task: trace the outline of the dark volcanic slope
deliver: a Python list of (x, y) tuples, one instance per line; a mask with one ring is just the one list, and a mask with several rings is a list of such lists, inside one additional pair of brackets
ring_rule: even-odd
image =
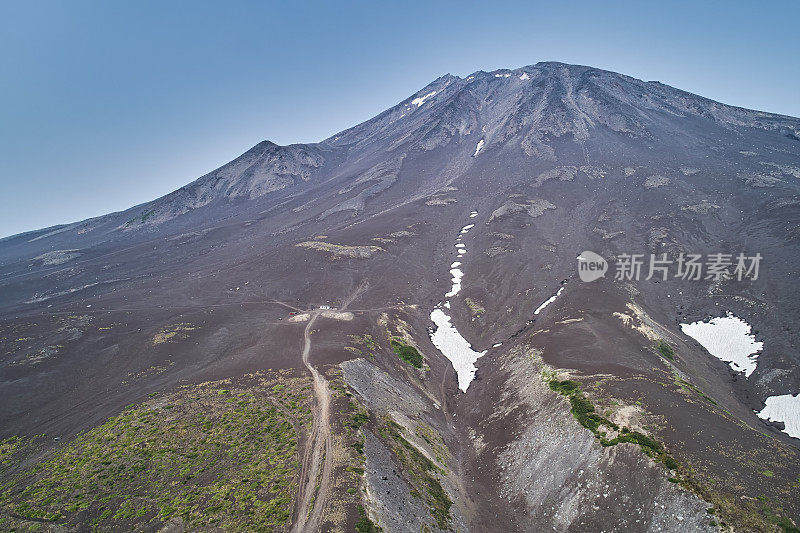
[[(542, 63), (520, 69), (442, 77), (381, 115), (317, 144), (280, 147), (266, 140), (219, 169), (162, 198), (119, 213), (0, 240), (0, 436), (46, 434), (70, 438), (160, 390), (262, 370), (303, 369), (302, 352), (309, 345), (309, 363), (333, 375), (334, 365), (372, 352), (373, 356), (343, 365), (346, 379), (371, 416), (365, 431), (366, 474), (361, 481), (367, 513), (388, 530), (421, 530), (412, 517), (421, 509), (400, 454), (387, 464), (386, 415), (404, 428), (410, 441), (430, 427), (450, 455), (440, 479), (453, 504), (449, 517), (456, 530), (493, 531), (497, 516), (507, 516), (506, 530), (708, 529), (707, 507), (746, 529), (763, 529), (781, 516), (797, 518), (798, 441), (756, 417), (768, 396), (800, 393), (797, 280), (800, 245), (800, 119), (731, 107), (660, 84), (582, 66)], [(755, 281), (615, 281), (610, 277), (587, 285), (578, 281), (575, 257), (586, 249), (611, 259), (623, 253), (762, 253), (761, 276)], [(571, 417), (566, 401), (541, 381), (554, 370), (579, 380), (586, 395), (619, 424), (652, 435), (684, 466), (670, 473), (630, 444), (606, 446)], [(465, 237), (463, 289), (451, 299), (453, 323), (477, 350), (489, 350), (466, 394), (460, 392), (450, 362), (429, 342), (430, 312), (450, 288), (449, 270), (459, 229), (470, 222), (476, 225)], [(729, 312), (747, 321), (765, 346), (750, 377), (735, 373), (680, 331), (679, 324)], [(423, 353), (427, 367), (420, 372), (396, 359), (388, 335), (403, 337)], [(304, 322), (290, 322), (288, 312), (309, 312), (324, 304), (352, 312), (352, 319), (317, 316), (304, 339)], [(673, 346), (674, 360), (662, 359), (653, 347), (658, 338)], [(326, 530), (337, 520), (324, 501), (317, 525)], [(354, 346), (352, 334), (376, 338), (375, 349)], [(540, 314), (533, 312), (563, 285), (565, 291)], [(332, 481), (328, 501), (346, 488)], [(345, 510), (350, 524), (359, 516), (352, 505)], [(403, 472), (394, 485), (382, 472)], [(670, 475), (682, 479), (681, 487), (665, 481)], [(326, 440), (313, 430), (306, 441)]]

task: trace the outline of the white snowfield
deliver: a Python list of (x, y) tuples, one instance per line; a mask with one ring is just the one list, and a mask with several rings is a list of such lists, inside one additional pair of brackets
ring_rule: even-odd
[(460, 269), (456, 267), (451, 269), (450, 272), (452, 276), (452, 289), (444, 296), (448, 298), (457, 295), (461, 288), (461, 281), (464, 275)]
[(473, 155), (473, 157), (476, 157), (484, 146), (484, 139), (481, 139), (477, 144), (476, 150), (475, 151)]
[(440, 309), (436, 307), (431, 314), (431, 319), (437, 327), (431, 337), (432, 344), (443, 353), (451, 362), (457, 374), (459, 388), (462, 392), (466, 392), (477, 371), (475, 363), (479, 358), (486, 354), (486, 351), (476, 352), (451, 323), (451, 318)]
[(793, 396), (790, 393), (785, 395), (773, 396), (768, 397), (765, 401), (765, 406), (757, 415), (763, 419), (775, 422), (783, 422), (785, 426), (783, 431), (792, 437), (800, 439), (800, 394)]
[[(477, 369), (474, 363), (487, 352), (477, 352), (473, 350), (470, 344), (451, 323), (451, 317), (447, 315), (443, 309), (451, 309), (450, 301), (446, 300), (434, 309), (430, 316), (436, 327), (431, 334), (431, 341), (438, 350), (450, 360), (457, 374), (459, 387), (461, 391), (465, 392), (474, 378)], [(461, 261), (455, 261), (451, 264), (452, 288), (444, 297), (449, 298), (458, 294), (461, 289), (461, 283), (464, 273), (459, 267), (462, 265)], [(462, 227), (455, 245), (459, 258), (466, 254), (466, 246), (460, 242), (463, 235), (467, 233), (473, 228), (475, 224), (469, 224)], [(478, 212), (474, 211), (470, 215), (470, 217), (476, 216)]]
[(531, 79), (527, 72), (523, 72), (522, 75), (520, 75), (519, 79), (523, 81)]
[(712, 355), (723, 361), (727, 362), (732, 369), (738, 372), (743, 372), (748, 378), (756, 368), (757, 362), (757, 353), (763, 349), (763, 342), (757, 342), (751, 333), (751, 326), (741, 319), (729, 312), (727, 316), (713, 318), (708, 322), (700, 321), (689, 324), (680, 324), (682, 332), (696, 340)]
[(559, 295), (561, 294), (565, 287), (563, 285), (554, 295), (544, 302), (534, 311), (534, 315), (538, 315), (543, 309), (556, 300)]
[(418, 97), (412, 100), (411, 104), (415, 105), (418, 107), (422, 106), (425, 102), (428, 99), (437, 94), (437, 91), (433, 91), (429, 93), (420, 97)]

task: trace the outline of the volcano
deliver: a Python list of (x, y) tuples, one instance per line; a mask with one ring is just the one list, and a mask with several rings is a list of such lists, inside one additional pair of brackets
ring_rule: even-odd
[[(110, 215), (8, 237), (0, 241), (0, 451), (3, 457), (0, 523), (7, 529), (99, 530), (454, 531), (711, 531), (725, 525), (748, 531), (791, 530), (800, 518), (800, 384), (797, 283), (800, 249), (800, 119), (725, 105), (672, 87), (589, 67), (548, 62), (511, 70), (442, 76), (388, 111), (319, 143), (282, 146), (264, 140), (231, 162), (162, 198)], [(601, 274), (588, 282), (580, 269), (591, 262)]]

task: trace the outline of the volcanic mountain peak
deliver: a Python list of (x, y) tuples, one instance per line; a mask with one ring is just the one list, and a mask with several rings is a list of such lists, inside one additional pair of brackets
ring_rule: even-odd
[[(260, 199), (262, 210), (297, 195), (318, 194), (324, 184), (336, 185), (340, 199), (317, 213), (321, 218), (339, 212), (362, 213), (367, 202), (396, 183), (409, 154), (416, 154), (413, 159), (429, 154), (442, 162), (411, 190), (405, 192), (406, 199), (422, 198), (450, 185), (460, 177), (482, 168), (482, 161), (502, 152), (503, 159), (543, 171), (555, 171), (560, 161), (573, 161), (577, 155), (585, 167), (613, 160), (612, 150), (649, 151), (651, 160), (660, 160), (662, 155), (703, 145), (705, 149), (724, 150), (730, 136), (759, 135), (796, 142), (800, 134), (800, 119), (729, 106), (661, 84), (590, 67), (554, 62), (544, 62), (512, 70), (478, 71), (463, 78), (447, 73), (381, 114), (317, 144), (277, 145), (269, 141), (261, 142), (236, 159), (161, 198), (126, 211), (70, 226), (83, 234), (94, 231), (93, 236), (152, 228), (196, 210)], [(343, 197), (352, 190), (355, 197)]]
[(550, 140), (567, 137), (581, 143), (605, 130), (618, 134), (655, 140), (670, 136), (684, 128), (686, 119), (704, 119), (723, 127), (749, 127), (777, 131), (796, 136), (800, 128), (799, 119), (738, 108), (722, 104), (655, 82), (646, 82), (624, 75), (589, 67), (553, 62), (545, 62), (513, 70), (479, 71), (464, 78), (451, 75), (442, 76), (407, 99), (371, 120), (341, 133), (325, 141), (333, 145), (360, 147), (391, 139), (393, 147), (408, 146), (429, 150), (472, 135), (483, 135), (487, 146), (513, 144), (523, 149), (527, 155), (552, 160), (557, 159)]
[[(298, 144), (286, 146), (280, 146), (270, 141), (262, 141), (236, 159), (227, 164), (153, 203), (143, 207), (149, 214), (144, 223), (156, 224), (186, 212), (221, 200), (254, 199), (285, 188), (296, 183), (308, 181), (315, 169), (319, 168), (325, 160), (320, 149), (313, 145)], [(122, 229), (132, 227), (127, 223)]]
[[(374, 519), (386, 531), (497, 531), (523, 532), (548, 530), (715, 531), (717, 519), (742, 530), (770, 531), (800, 518), (797, 489), (800, 368), (796, 258), (800, 241), (800, 166), (797, 119), (731, 107), (659, 84), (582, 66), (542, 63), (518, 69), (443, 76), (385, 112), (318, 144), (280, 146), (264, 140), (233, 161), (164, 197), (120, 213), (0, 240), (0, 438), (22, 462), (0, 467), (9, 483), (0, 506), (0, 522), (24, 529), (43, 517), (59, 517), (67, 529), (102, 523), (101, 529), (204, 529), (347, 530)], [(745, 254), (765, 258), (760, 276), (680, 277), (681, 258)], [(575, 257), (588, 251), (605, 264), (600, 278), (583, 283)], [(643, 258), (638, 278), (613, 275), (623, 256)], [(647, 273), (647, 257), (668, 265), (669, 274)], [(215, 505), (225, 493), (246, 506)], [(85, 492), (94, 488), (118, 487), (117, 496)], [(42, 433), (19, 456), (12, 447)]]

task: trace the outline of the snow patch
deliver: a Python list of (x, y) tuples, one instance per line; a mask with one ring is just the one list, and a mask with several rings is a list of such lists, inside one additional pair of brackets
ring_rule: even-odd
[(561, 294), (565, 287), (563, 285), (554, 295), (544, 302), (534, 311), (534, 315), (538, 315), (542, 310), (554, 301), (555, 301), (557, 297)]
[(498, 78), (508, 78), (512, 75), (509, 73), (501, 73), (499, 74), (495, 74), (495, 77)]
[(530, 79), (530, 76), (525, 72), (523, 72), (523, 74), (519, 76), (519, 79), (524, 81)]
[(476, 352), (451, 323), (451, 318), (440, 309), (436, 307), (429, 316), (437, 328), (431, 335), (431, 340), (434, 346), (451, 361), (458, 377), (459, 390), (466, 392), (477, 371), (475, 362), (488, 351)]
[(418, 107), (422, 106), (425, 102), (428, 99), (437, 94), (437, 91), (433, 91), (423, 96), (412, 99), (411, 104), (415, 105)]
[(484, 146), (484, 139), (481, 139), (477, 144), (477, 146), (473, 155), (473, 157), (476, 157)]
[(452, 268), (450, 271), (452, 278), (452, 286), (451, 290), (444, 296), (448, 298), (457, 295), (461, 288), (461, 281), (464, 275), (463, 271), (458, 268)]
[(756, 368), (757, 362), (757, 352), (761, 351), (764, 343), (755, 341), (754, 335), (750, 334), (751, 326), (741, 319), (729, 312), (727, 316), (713, 318), (708, 322), (700, 321), (689, 324), (680, 324), (682, 332), (696, 340), (712, 355), (723, 361), (727, 362), (731, 368), (738, 372), (743, 372), (748, 378)]
[(792, 437), (800, 439), (800, 394), (793, 396), (790, 393), (785, 395), (773, 396), (768, 397), (765, 401), (765, 406), (757, 415), (762, 419), (775, 422), (783, 422), (785, 426), (783, 431)]
[[(458, 377), (459, 389), (465, 393), (474, 377), (477, 369), (474, 363), (487, 352), (475, 352), (470, 345), (451, 323), (451, 317), (447, 315), (443, 309), (450, 309), (451, 305), (449, 299), (435, 307), (430, 316), (436, 327), (430, 334), (431, 340), (435, 347), (451, 361)], [(451, 264), (452, 288), (444, 297), (449, 298), (459, 293), (464, 273), (459, 267), (463, 264), (459, 261), (455, 261)], [(467, 252), (464, 244), (460, 242), (464, 234), (468, 233), (475, 225), (469, 224), (462, 227), (455, 245), (459, 258)]]

